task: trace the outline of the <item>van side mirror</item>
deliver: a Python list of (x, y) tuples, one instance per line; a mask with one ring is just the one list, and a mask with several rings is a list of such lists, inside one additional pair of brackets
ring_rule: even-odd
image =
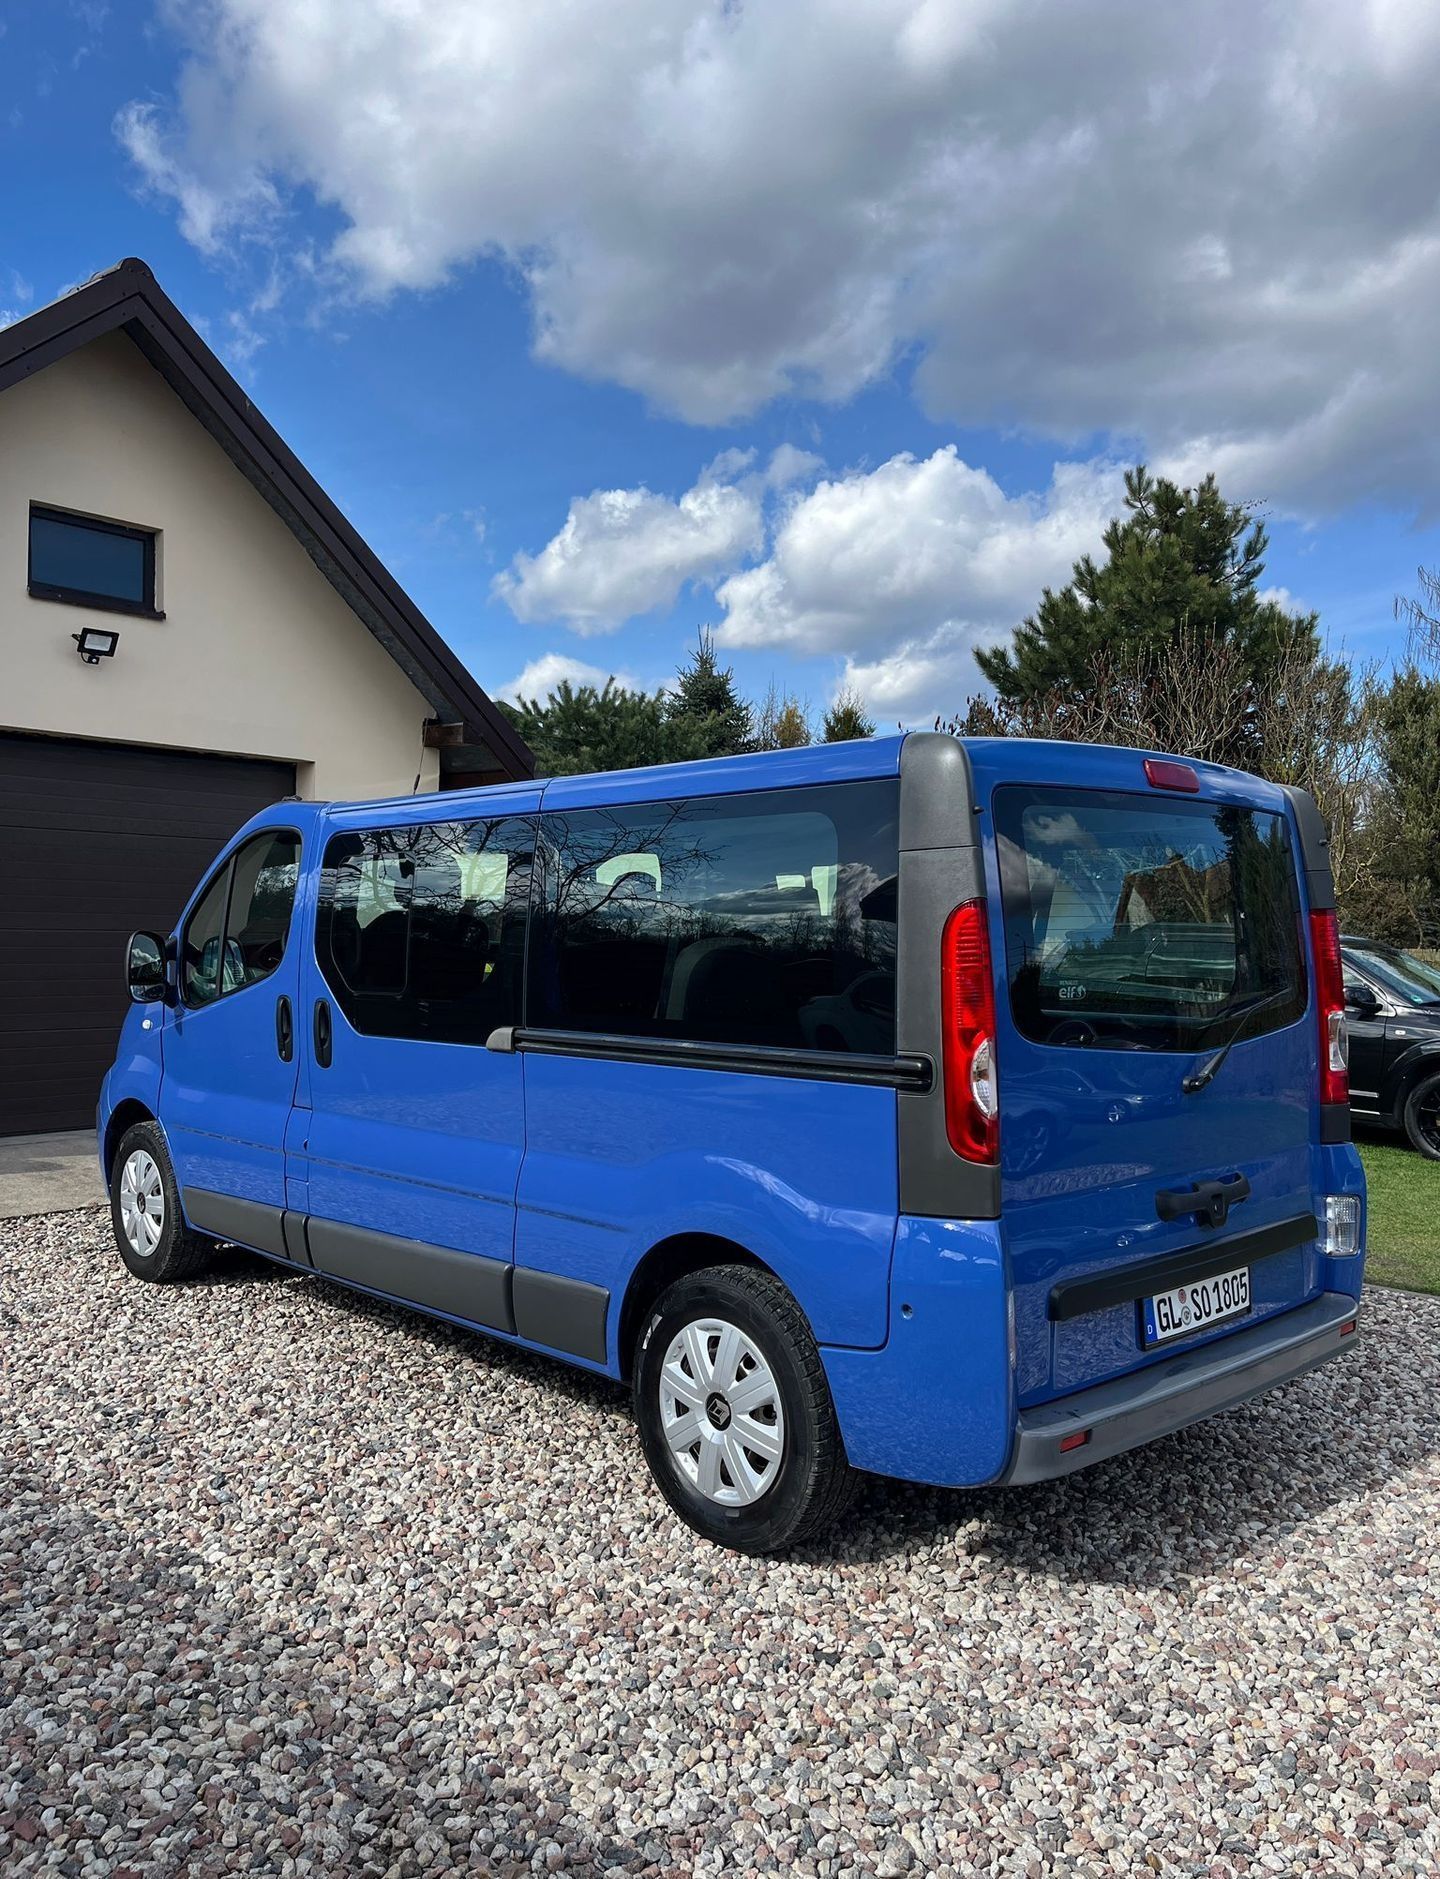
[(1350, 982), (1345, 984), (1344, 995), (1346, 1008), (1360, 1015), (1372, 1015), (1380, 1009), (1380, 1002), (1377, 995), (1370, 986), (1356, 982)]
[(138, 1003), (161, 1002), (167, 997), (167, 984), (164, 940), (151, 932), (137, 931), (130, 936), (127, 949), (127, 985), (131, 1000)]

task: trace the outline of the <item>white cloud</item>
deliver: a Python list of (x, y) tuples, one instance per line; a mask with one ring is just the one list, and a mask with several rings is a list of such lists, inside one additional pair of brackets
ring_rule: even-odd
[(827, 656), (845, 665), (841, 682), (855, 685), (878, 717), (920, 720), (955, 707), (981, 683), (971, 655), (974, 646), (1008, 631), (1033, 608), (1043, 585), (1064, 582), (1079, 554), (1097, 550), (1105, 523), (1121, 507), (1123, 471), (1107, 460), (1057, 464), (1044, 491), (1008, 496), (987, 472), (965, 463), (952, 444), (923, 459), (902, 453), (875, 467), (814, 481), (818, 461), (801, 452), (779, 453), (761, 469), (750, 453), (725, 453), (678, 502), (643, 489), (599, 492), (572, 502), (566, 524), (536, 556), (521, 555), (495, 586), (522, 620), (561, 618), (587, 636), (674, 600), (685, 579), (717, 581), (717, 641), (727, 647), (779, 649), (798, 657)]
[(621, 689), (635, 690), (635, 681), (627, 672), (612, 672), (557, 652), (549, 652), (531, 661), (511, 681), (496, 688), (496, 696), (513, 701), (524, 699), (543, 699), (565, 680), (577, 687), (588, 684), (600, 687), (611, 677)]
[(926, 408), (962, 423), (1018, 425), (1074, 443), (1097, 432), (1139, 439), (1155, 460), (1219, 465), (1236, 491), (1314, 508), (1370, 495), (1422, 506), (1440, 493), (1440, 354), (1431, 337), (1440, 288), (1440, 8), (1413, 0), (1217, 0), (1137, 9), (1131, 0), (795, 0), (781, 7), (710, 0), (613, 0), (600, 17), (555, 0), (505, 7), (415, 0), (172, 0), (192, 53), (172, 103), (128, 105), (116, 127), (144, 179), (176, 202), (186, 236), (209, 252), (248, 230), (284, 237), (283, 202), (306, 191), (342, 222), (328, 262), (362, 294), (432, 286), (476, 258), (500, 258), (527, 283), (541, 357), (619, 382), (693, 421), (729, 420), (780, 396), (848, 397), (914, 350)]
[(1307, 613), (1311, 610), (1289, 588), (1282, 584), (1272, 584), (1257, 590), (1257, 598), (1263, 603), (1273, 603), (1288, 613)]
[(204, 254), (215, 255), (236, 230), (256, 231), (275, 217), (281, 201), (275, 185), (256, 167), (239, 156), (236, 142), (224, 136), (221, 120), (201, 108), (202, 94), (216, 102), (211, 76), (200, 66), (190, 67), (182, 93), (182, 110), (190, 121), (205, 126), (197, 142), (206, 145), (204, 164), (212, 180), (203, 178), (194, 153), (178, 154), (164, 133), (154, 104), (134, 101), (121, 109), (114, 120), (115, 134), (149, 186), (176, 203), (182, 235)]
[(716, 638), (729, 647), (782, 647), (799, 654), (831, 653), (845, 658), (842, 682), (857, 688), (878, 720), (921, 721), (956, 708), (982, 684), (971, 655), (974, 647), (1010, 630), (1032, 609), (1044, 584), (1063, 583), (1080, 553), (1097, 550), (1104, 525), (1122, 501), (1122, 470), (1106, 461), (1057, 464), (1045, 491), (1008, 498), (988, 473), (965, 463), (951, 445), (922, 460), (903, 453), (876, 467), (822, 482), (782, 512), (765, 560), (733, 575), (716, 590), (724, 611)]
[(29, 280), (12, 267), (0, 267), (0, 330), (25, 317), (30, 310), (30, 304), (33, 299), (33, 287)]
[(973, 658), (974, 649), (997, 635), (953, 622), (920, 639), (908, 640), (872, 659), (847, 658), (836, 691), (857, 691), (881, 730), (901, 726), (927, 726), (937, 718), (948, 719), (961, 713), (968, 698), (986, 690)]
[(818, 455), (788, 443), (782, 443), (774, 452), (764, 475), (764, 481), (768, 488), (778, 491), (783, 491), (805, 482), (812, 482), (825, 468), (824, 459)]
[(711, 581), (762, 548), (762, 478), (748, 474), (752, 453), (726, 452), (677, 500), (643, 488), (599, 490), (573, 500), (564, 526), (537, 555), (519, 554), (493, 585), (518, 619), (530, 623), (561, 620), (582, 636), (612, 631), (629, 618), (673, 605), (686, 583)]

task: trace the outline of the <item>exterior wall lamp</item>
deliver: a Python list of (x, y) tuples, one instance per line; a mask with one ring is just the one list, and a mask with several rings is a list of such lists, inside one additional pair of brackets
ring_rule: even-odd
[(71, 635), (77, 644), (79, 655), (86, 664), (95, 665), (102, 659), (113, 656), (118, 646), (119, 632), (113, 630), (88, 628)]

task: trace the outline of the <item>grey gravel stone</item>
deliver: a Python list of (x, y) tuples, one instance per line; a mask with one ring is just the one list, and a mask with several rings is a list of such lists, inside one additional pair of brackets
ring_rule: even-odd
[(1344, 1361), (1212, 1423), (1057, 1485), (969, 1494), (869, 1483), (842, 1533), (797, 1558), (756, 1562), (713, 1551), (681, 1529), (645, 1480), (623, 1393), (593, 1379), (237, 1256), (186, 1288), (144, 1288), (122, 1272), (102, 1215), (87, 1211), (0, 1226), (0, 1872), (139, 1879), (162, 1875), (714, 1874), (719, 1873), (1034, 1875), (1433, 1874), (1440, 1869), (1440, 1585), (1431, 1558), (1440, 1515), (1440, 1302), (1372, 1290), (1364, 1336)]

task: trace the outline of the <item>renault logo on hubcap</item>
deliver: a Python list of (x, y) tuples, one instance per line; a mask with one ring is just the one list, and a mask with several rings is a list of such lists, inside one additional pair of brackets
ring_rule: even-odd
[(724, 1430), (729, 1426), (731, 1419), (731, 1410), (724, 1396), (717, 1392), (707, 1398), (706, 1409), (708, 1419), (717, 1430)]

